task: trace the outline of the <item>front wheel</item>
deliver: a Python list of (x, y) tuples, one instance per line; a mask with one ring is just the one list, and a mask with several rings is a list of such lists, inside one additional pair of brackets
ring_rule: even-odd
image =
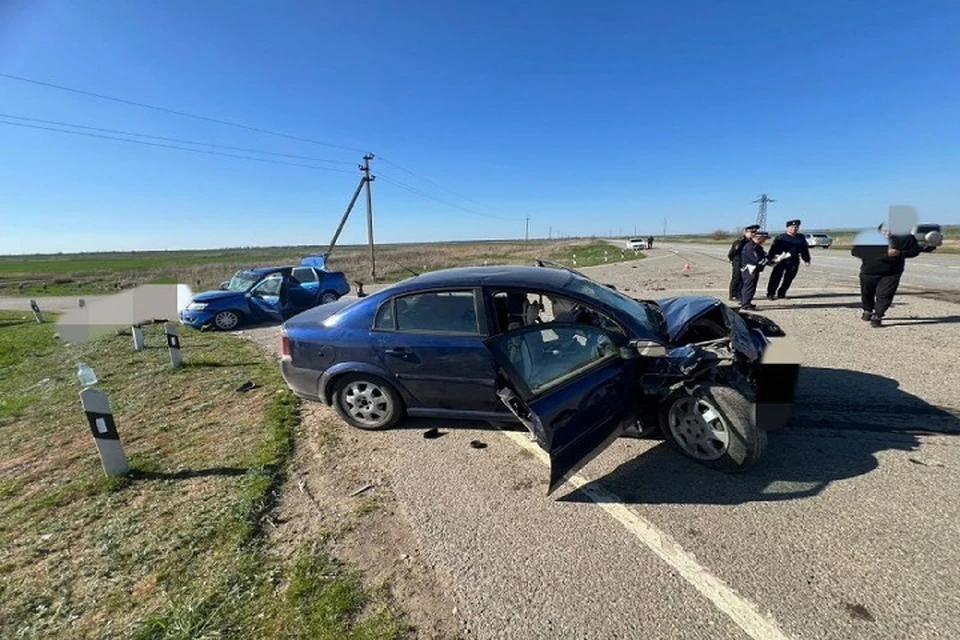
[(213, 322), (217, 330), (226, 331), (234, 329), (241, 324), (241, 319), (238, 313), (228, 310), (218, 312), (214, 317)]
[(724, 471), (739, 471), (754, 465), (764, 454), (767, 441), (767, 433), (759, 428), (754, 415), (753, 404), (739, 391), (731, 387), (713, 384), (703, 384), (693, 389), (692, 393), (682, 389), (668, 397), (661, 407), (660, 417), (662, 432), (668, 442), (682, 454), (708, 467)]
[(337, 380), (333, 392), (333, 405), (338, 414), (347, 422), (354, 427), (366, 430), (385, 430), (396, 424), (403, 415), (402, 401), (398, 393), (387, 383), (377, 377), (365, 374), (349, 374)]
[(326, 304), (337, 301), (339, 296), (335, 292), (331, 291), (324, 291), (320, 298), (320, 304)]

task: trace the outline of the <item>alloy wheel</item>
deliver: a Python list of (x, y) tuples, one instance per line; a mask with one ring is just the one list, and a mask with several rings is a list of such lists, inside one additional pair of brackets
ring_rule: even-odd
[(392, 418), (395, 408), (392, 396), (377, 384), (366, 380), (356, 380), (349, 383), (342, 391), (342, 404), (345, 411), (354, 420), (370, 428), (375, 428), (385, 423)]
[(237, 314), (231, 311), (222, 311), (217, 314), (214, 319), (214, 322), (217, 328), (221, 330), (229, 330), (235, 328), (239, 323), (239, 318)]
[(672, 405), (668, 413), (668, 428), (673, 439), (690, 456), (699, 460), (716, 460), (723, 456), (728, 449), (730, 438), (730, 431), (722, 415), (712, 404), (701, 398), (688, 396), (679, 399)]

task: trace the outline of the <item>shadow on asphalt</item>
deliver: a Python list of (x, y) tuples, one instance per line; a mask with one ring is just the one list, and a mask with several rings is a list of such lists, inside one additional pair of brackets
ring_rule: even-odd
[(960, 316), (946, 316), (947, 317), (913, 318), (909, 318), (901, 320), (894, 319), (894, 321), (884, 321), (884, 326), (907, 326), (929, 324), (951, 324), (960, 323)]
[[(931, 433), (960, 435), (960, 418), (955, 411), (936, 407), (900, 389), (896, 380), (877, 375), (834, 369), (808, 367), (801, 370), (794, 413), (788, 427), (770, 434), (766, 456), (754, 467), (741, 473), (731, 474), (715, 471), (684, 457), (665, 442), (621, 465), (614, 471), (588, 484), (611, 492), (625, 503), (648, 504), (714, 504), (721, 505), (792, 500), (817, 496), (833, 482), (867, 474), (879, 466), (876, 454), (887, 451), (917, 452), (920, 444), (918, 434)], [(582, 488), (558, 498), (567, 502), (595, 502)], [(911, 458), (911, 463), (926, 464), (918, 458)]]

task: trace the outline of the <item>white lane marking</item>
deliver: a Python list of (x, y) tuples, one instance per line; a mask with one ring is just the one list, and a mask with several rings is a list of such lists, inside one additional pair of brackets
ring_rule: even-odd
[[(588, 481), (579, 474), (574, 474), (567, 482), (579, 488), (596, 503), (657, 555), (676, 570), (680, 575), (752, 638), (759, 640), (789, 640), (773, 618), (762, 614), (756, 605), (741, 596), (697, 562), (672, 538), (626, 507), (618, 496), (596, 485), (588, 485)], [(545, 452), (522, 433), (516, 432), (502, 432), (522, 448), (531, 452), (549, 468), (549, 459)]]

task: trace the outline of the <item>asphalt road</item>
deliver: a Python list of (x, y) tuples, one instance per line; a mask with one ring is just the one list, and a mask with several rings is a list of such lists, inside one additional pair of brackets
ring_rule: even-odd
[[(923, 253), (916, 257), (909, 259), (901, 283), (906, 286), (917, 287), (934, 290), (960, 291), (960, 254), (933, 253)], [(827, 249), (817, 248), (811, 250), (811, 264), (809, 268), (813, 271), (839, 277), (856, 278), (859, 272), (860, 260), (851, 255), (849, 249)], [(655, 243), (654, 254), (661, 249), (678, 251), (683, 254), (691, 253), (707, 255), (727, 262), (726, 255), (728, 249), (726, 245), (682, 243), (667, 243), (660, 245)], [(765, 246), (770, 246), (770, 240)]]
[[(905, 291), (888, 313), (887, 326), (877, 330), (859, 320), (858, 291), (846, 256), (816, 252), (813, 267), (801, 270), (787, 300), (757, 300), (759, 310), (782, 325), (799, 347), (803, 366), (794, 416), (786, 430), (771, 434), (766, 459), (746, 474), (728, 475), (711, 472), (654, 440), (620, 439), (550, 497), (546, 496), (547, 467), (523, 434), (454, 423), (440, 424), (443, 438), (423, 439), (426, 423), (413, 421), (387, 432), (361, 435), (391, 461), (376, 473), (387, 477), (419, 542), (419, 552), (450, 587), (464, 638), (759, 638), (960, 638), (960, 499), (960, 368), (960, 305)], [(583, 269), (590, 275), (639, 297), (703, 293), (724, 299), (729, 271), (720, 246), (659, 245), (641, 262)], [(943, 261), (941, 269), (959, 265), (955, 256), (924, 255), (909, 264), (908, 273), (920, 279), (921, 264)], [(952, 283), (926, 280), (928, 287), (938, 288)], [(486, 442), (487, 448), (471, 448), (472, 439)], [(326, 408), (316, 414), (336, 419)]]
[[(411, 423), (377, 440), (395, 449), (392, 479), (425, 553), (437, 571), (453, 582), (463, 626), (475, 637), (682, 638), (944, 638), (960, 636), (960, 546), (960, 500), (955, 499), (960, 472), (960, 379), (953, 354), (960, 353), (960, 305), (904, 294), (889, 313), (889, 326), (877, 330), (860, 321), (854, 281), (811, 270), (799, 275), (789, 300), (760, 304), (761, 311), (782, 324), (801, 347), (803, 370), (795, 416), (787, 430), (771, 435), (766, 461), (745, 475), (716, 474), (681, 458), (660, 441), (620, 439), (552, 497), (545, 497), (546, 468), (521, 434), (450, 427), (446, 437), (424, 440), (421, 425)], [(599, 278), (647, 298), (698, 292), (724, 296), (727, 263), (688, 252), (678, 255), (656, 249), (642, 263), (585, 269)], [(472, 449), (468, 442), (478, 438), (488, 443), (487, 449)]]

